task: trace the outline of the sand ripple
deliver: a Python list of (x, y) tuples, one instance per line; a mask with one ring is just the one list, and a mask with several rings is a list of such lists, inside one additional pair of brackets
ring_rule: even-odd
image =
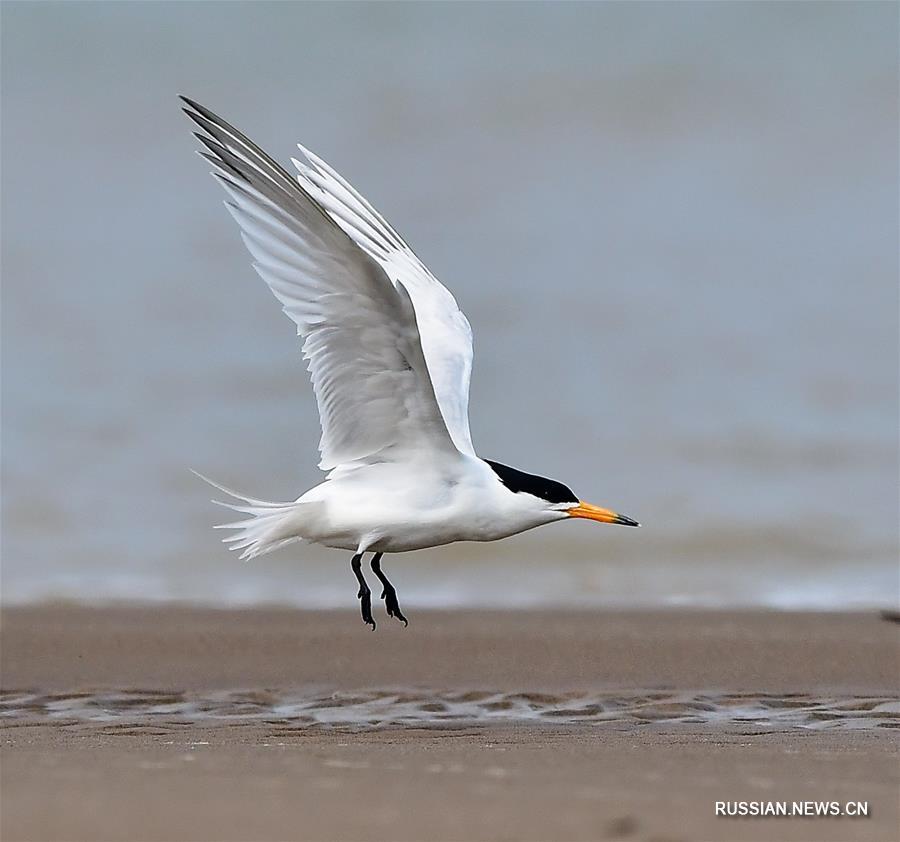
[(22, 691), (0, 692), (0, 722), (7, 726), (50, 721), (62, 724), (88, 721), (127, 728), (186, 723), (246, 720), (298, 727), (327, 726), (472, 725), (484, 722), (613, 723), (636, 725), (687, 723), (709, 725), (740, 723), (766, 729), (875, 729), (900, 727), (900, 699), (882, 696), (847, 697), (794, 694), (650, 692), (636, 693), (614, 692), (556, 695), (547, 693), (471, 691), (380, 690), (315, 694), (270, 690), (250, 690), (206, 693), (132, 689), (128, 690), (51, 694)]

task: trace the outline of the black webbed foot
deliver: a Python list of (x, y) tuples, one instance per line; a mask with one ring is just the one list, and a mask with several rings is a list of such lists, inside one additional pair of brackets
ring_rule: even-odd
[(358, 581), (360, 587), (357, 595), (360, 601), (360, 605), (362, 618), (365, 623), (371, 626), (373, 632), (376, 628), (376, 624), (371, 612), (371, 592), (365, 580), (361, 571), (361, 564), (362, 554), (355, 554), (351, 562), (351, 567)]
[(385, 601), (385, 607), (389, 617), (394, 617), (403, 623), (405, 627), (408, 626), (408, 621), (402, 613), (400, 609), (395, 589), (391, 586), (387, 586), (380, 597)]
[(372, 615), (371, 606), (371, 591), (367, 588), (364, 590), (360, 589), (357, 596), (360, 600), (361, 613), (363, 621), (367, 624), (371, 625), (373, 632), (376, 627), (376, 623)]
[(385, 602), (385, 606), (388, 616), (396, 618), (403, 623), (405, 627), (409, 625), (400, 608), (395, 589), (381, 570), (380, 564), (382, 553), (378, 553), (372, 558), (371, 565), (372, 569), (381, 582), (384, 588), (381, 597)]

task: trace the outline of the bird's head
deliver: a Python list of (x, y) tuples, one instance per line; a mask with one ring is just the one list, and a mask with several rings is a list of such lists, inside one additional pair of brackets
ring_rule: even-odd
[(536, 475), (526, 473), (490, 460), (485, 460), (506, 488), (517, 495), (521, 495), (521, 501), (546, 523), (567, 518), (582, 518), (601, 522), (636, 527), (641, 525), (631, 518), (608, 509), (599, 507), (581, 500), (563, 483)]

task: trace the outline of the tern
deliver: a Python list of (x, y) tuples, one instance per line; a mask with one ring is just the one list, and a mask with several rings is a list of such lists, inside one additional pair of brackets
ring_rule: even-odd
[(237, 222), (255, 268), (295, 324), (314, 389), (322, 429), (319, 466), (327, 478), (292, 502), (277, 503), (254, 499), (209, 481), (236, 502), (213, 501), (249, 517), (218, 526), (235, 532), (223, 540), (249, 560), (298, 540), (352, 552), (351, 568), (357, 580), (362, 619), (374, 630), (370, 590), (362, 571), (363, 554), (372, 552), (371, 569), (380, 582), (387, 615), (407, 624), (394, 588), (381, 567), (382, 555), (418, 550), (461, 541), (495, 541), (555, 521), (583, 518), (603, 523), (639, 526), (636, 520), (581, 500), (567, 485), (476, 456), (468, 422), (468, 394), (473, 357), (472, 328), (451, 293), (437, 280), (383, 216), (326, 162), (298, 143), (302, 158), (291, 158), (297, 171), (293, 176), (235, 127), (194, 101), (182, 96), (184, 111), (199, 127), (200, 154), (215, 167), (212, 173), (227, 193), (226, 207)]

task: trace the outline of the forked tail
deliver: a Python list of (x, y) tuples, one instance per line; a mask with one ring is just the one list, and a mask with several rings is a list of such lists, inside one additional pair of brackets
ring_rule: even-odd
[(240, 557), (243, 561), (252, 559), (293, 542), (302, 540), (302, 536), (297, 533), (297, 522), (298, 504), (294, 502), (271, 502), (253, 499), (221, 485), (196, 471), (191, 472), (212, 486), (240, 502), (236, 504), (213, 499), (213, 503), (250, 516), (249, 518), (217, 525), (213, 528), (235, 530), (234, 534), (221, 539), (231, 550), (242, 550)]

